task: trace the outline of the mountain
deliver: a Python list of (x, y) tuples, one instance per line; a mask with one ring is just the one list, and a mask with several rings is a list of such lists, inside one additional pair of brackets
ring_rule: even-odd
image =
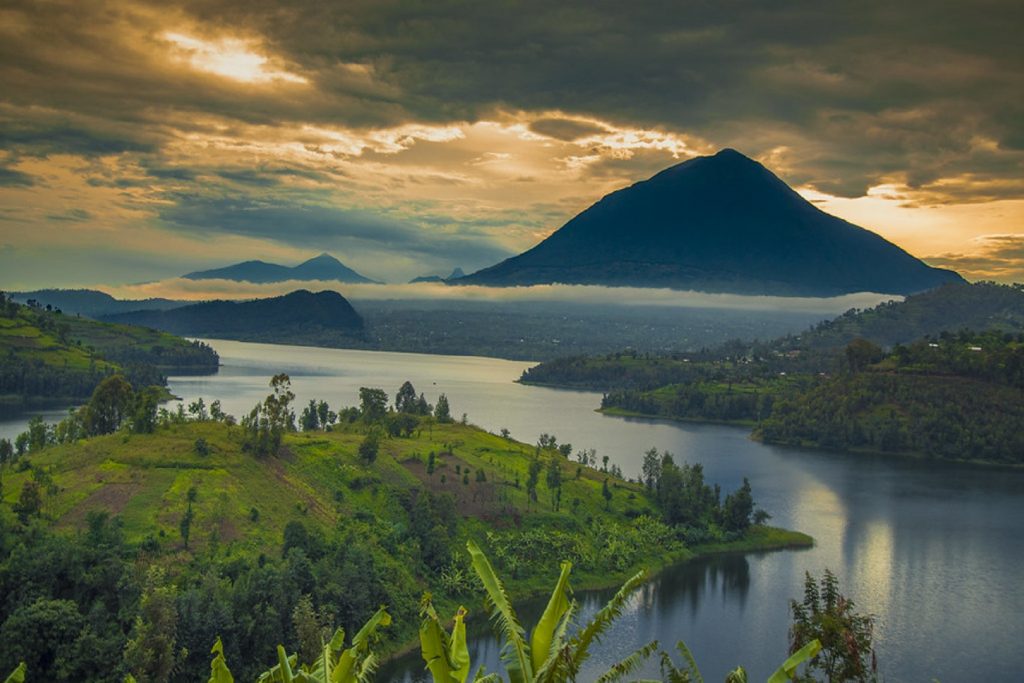
[(376, 282), (351, 269), (329, 254), (323, 253), (294, 267), (290, 267), (258, 260), (246, 261), (221, 268), (189, 273), (181, 277), (194, 280), (221, 279), (259, 283), (269, 283), (293, 280), (304, 281), (336, 281), (350, 283), (372, 283)]
[(865, 291), (903, 295), (926, 290), (947, 282), (963, 281), (957, 273), (930, 267), (878, 235), (818, 210), (763, 166), (736, 151), (727, 148), (712, 156), (695, 158), (660, 172), (651, 178), (606, 196), (525, 253), (457, 280), (458, 284), (505, 286), (557, 283), (670, 288), (757, 295), (828, 296)]
[(187, 301), (178, 301), (161, 298), (153, 298), (137, 300), (119, 300), (102, 291), (86, 289), (45, 289), (26, 292), (10, 292), (11, 298), (20, 303), (37, 302), (44, 307), (48, 305), (69, 315), (78, 314), (89, 317), (97, 317), (103, 315), (147, 309), (165, 309), (179, 307), (188, 303)]
[(461, 267), (455, 267), (447, 277), (443, 277), (439, 275), (429, 275), (416, 277), (408, 282), (411, 284), (426, 282), (442, 283), (458, 279), (464, 277), (465, 273)]
[(364, 321), (343, 296), (333, 291), (310, 292), (306, 290), (298, 290), (283, 296), (240, 302), (221, 300), (198, 303), (164, 311), (148, 310), (105, 316), (105, 320), (145, 326), (178, 334), (235, 338), (272, 340), (284, 335), (327, 333), (358, 334), (362, 332)]

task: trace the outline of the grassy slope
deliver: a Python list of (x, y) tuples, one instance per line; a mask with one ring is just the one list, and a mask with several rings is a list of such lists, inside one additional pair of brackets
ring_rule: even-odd
[(70, 343), (61, 342), (55, 334), (43, 330), (38, 326), (35, 314), (22, 308), (15, 318), (0, 318), (0, 353), (6, 356), (13, 354), (17, 360), (40, 360), (50, 366), (87, 370), (94, 364), (101, 369), (113, 366), (100, 358), (96, 353), (86, 348)]
[[(127, 347), (131, 347), (149, 352), (163, 351), (168, 352), (188, 346), (192, 343), (183, 338), (169, 333), (139, 326), (101, 322), (85, 318), (67, 316), (62, 320), (70, 326), (69, 338), (81, 341), (83, 346), (92, 347), (100, 354), (113, 354), (116, 350)], [(171, 366), (156, 365), (159, 369), (166, 369)]]
[[(611, 507), (607, 513), (601, 491), (606, 474), (585, 468), (577, 480), (577, 464), (558, 458), (563, 467), (563, 504), (560, 512), (551, 511), (542, 473), (538, 503), (530, 503), (524, 486), (514, 488), (516, 476), (524, 485), (534, 448), (463, 424), (435, 425), (410, 437), (382, 440), (378, 459), (368, 468), (355, 456), (364, 431), (360, 425), (334, 431), (290, 434), (285, 439), (286, 452), (277, 457), (259, 458), (240, 452), (236, 429), (212, 422), (172, 426), (152, 435), (116, 434), (49, 448), (30, 457), (33, 466), (47, 469), (60, 491), (44, 497), (44, 514), (67, 531), (83, 527), (88, 510), (103, 509), (122, 516), (127, 540), (137, 543), (151, 536), (158, 539), (162, 550), (172, 556), (183, 551), (178, 525), (186, 506), (186, 493), (192, 485), (198, 489), (191, 543), (192, 552), (208, 551), (216, 543), (219, 550), (247, 556), (279, 552), (284, 526), (293, 519), (328, 533), (342, 517), (370, 514), (393, 523), (401, 521), (402, 511), (397, 501), (403, 492), (416, 487), (451, 493), (462, 516), (462, 535), (480, 538), (487, 531), (520, 525), (547, 528), (572, 528), (572, 519), (591, 517), (627, 521), (629, 515), (653, 511), (640, 485), (614, 480)], [(3, 498), (10, 504), (31, 474), (7, 468), (4, 474)], [(783, 531), (751, 547), (786, 547), (809, 544), (810, 538)], [(692, 549), (666, 558), (654, 548), (643, 564), (652, 569), (693, 555)], [(576, 586), (615, 584), (628, 571), (616, 576), (577, 576)], [(425, 464), (429, 452), (441, 453), (433, 476), (427, 474)], [(194, 445), (200, 436), (212, 447), (209, 456), (196, 455)], [(455, 469), (472, 469), (467, 485)], [(486, 472), (487, 482), (476, 482), (476, 469)], [(254, 508), (260, 513), (256, 522), (249, 517)], [(574, 512), (569, 502), (580, 499)]]

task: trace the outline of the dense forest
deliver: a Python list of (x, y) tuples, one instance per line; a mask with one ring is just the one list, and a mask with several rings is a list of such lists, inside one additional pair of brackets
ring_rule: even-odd
[[(525, 370), (521, 382), (604, 390), (601, 406), (605, 413), (742, 424), (754, 427), (756, 436), (770, 442), (1014, 464), (1024, 463), (1024, 449), (1017, 431), (1024, 413), (1024, 287), (981, 283), (973, 285), (952, 285), (864, 311), (852, 311), (798, 335), (763, 343), (730, 342), (718, 347), (687, 354), (657, 355), (626, 352), (596, 356), (570, 356)], [(961, 319), (986, 325), (985, 331), (975, 332), (952, 322)]]
[(516, 595), (532, 595), (545, 588), (560, 559), (572, 562), (579, 586), (601, 585), (714, 549), (787, 547), (811, 542), (806, 536), (765, 526), (748, 483), (727, 495), (705, 480), (701, 466), (676, 462), (671, 454), (649, 451), (634, 481), (623, 479), (617, 469), (544, 433), (533, 446), (458, 421), (444, 396), (433, 407), (407, 382), (391, 397), (382, 389), (362, 388), (357, 405), (333, 408), (322, 400), (295, 407), (287, 375), (274, 376), (268, 396), (239, 420), (200, 400), (173, 412), (160, 408), (149, 390), (137, 391), (118, 374), (103, 380), (87, 404), (56, 426), (34, 421), (18, 449), (0, 441), (0, 643), (0, 671), (25, 661), (35, 681), (121, 681), (128, 672), (141, 681), (193, 681), (209, 672), (209, 647), (218, 638), (238, 680), (251, 680), (276, 663), (276, 645), (308, 655), (337, 626), (352, 634), (384, 603), (395, 623), (382, 631), (377, 647), (384, 653), (405, 643), (416, 634), (421, 595), (429, 589), (439, 610), (448, 614), (479, 590), (465, 550), (467, 540), (478, 542)]
[(849, 346), (850, 371), (819, 381), (805, 391), (782, 394), (770, 414), (759, 424), (757, 435), (769, 442), (815, 445), (831, 448), (917, 454), (951, 459), (1020, 464), (1024, 461), (1024, 435), (1019, 426), (1024, 423), (1024, 334), (991, 332), (978, 335), (965, 331), (905, 346), (899, 344), (889, 355), (865, 342)]
[(136, 386), (165, 385), (165, 373), (189, 374), (215, 372), (219, 362), (217, 354), (206, 344), (143, 328), (102, 323), (66, 314), (33, 301), (26, 305), (17, 304), (0, 292), (0, 402), (11, 411), (40, 401), (62, 402), (86, 399), (104, 378), (120, 371)]

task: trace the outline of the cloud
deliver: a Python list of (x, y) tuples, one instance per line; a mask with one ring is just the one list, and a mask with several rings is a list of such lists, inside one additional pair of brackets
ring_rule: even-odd
[[(159, 210), (161, 220), (178, 228), (201, 234), (224, 233), (270, 240), (292, 246), (322, 251), (340, 248), (344, 253), (375, 252), (394, 259), (424, 257), (430, 262), (462, 263), (473, 269), (508, 257), (511, 253), (480, 235), (471, 240), (464, 231), (445, 232), (424, 230), (415, 219), (392, 218), (384, 212), (372, 212), (361, 209), (300, 203), (281, 198), (261, 198), (254, 196), (211, 197), (183, 194), (170, 197), (173, 201)], [(451, 222), (450, 218), (426, 216), (419, 217), (419, 222)], [(360, 272), (365, 269), (361, 259), (349, 264)]]
[[(132, 230), (185, 236), (197, 247), (226, 236), (245, 238), (245, 258), (307, 249), (343, 248), (380, 277), (405, 278), (425, 271), (484, 266), (532, 245), (604, 194), (692, 156), (730, 145), (767, 163), (788, 183), (839, 198), (863, 198), (886, 188), (889, 213), (868, 226), (892, 238), (894, 210), (991, 204), (1024, 199), (1024, 60), (1019, 35), (1024, 6), (1012, 0), (991, 0), (981, 8), (955, 3), (783, 3), (597, 3), (586, 0), (522, 3), (366, 1), (194, 0), (100, 2), (9, 0), (0, 11), (0, 186), (3, 221), (19, 224), (18, 244), (64, 238), (69, 211), (80, 209), (94, 216), (96, 243), (115, 251)], [(962, 252), (943, 244), (929, 247), (949, 258)]]
[(979, 280), (992, 280), (1004, 282), (1024, 282), (1024, 234), (994, 234), (978, 237), (975, 241), (980, 245), (977, 253), (970, 254), (958, 253), (947, 253), (924, 258), (926, 262), (933, 265), (954, 268), (970, 279)]
[(499, 303), (524, 302), (568, 302), (606, 306), (660, 306), (678, 308), (799, 311), (812, 313), (835, 314), (854, 308), (867, 308), (888, 300), (901, 300), (901, 296), (872, 293), (860, 293), (828, 298), (751, 296), (657, 289), (621, 288), (581, 285), (541, 285), (526, 287), (497, 288), (467, 285), (455, 287), (437, 283), (393, 284), (346, 284), (330, 281), (291, 281), (279, 283), (261, 284), (223, 280), (191, 280), (177, 278), (142, 284), (98, 287), (118, 298), (135, 299), (158, 297), (188, 300), (206, 300), (218, 298), (243, 299), (277, 296), (299, 289), (320, 290), (329, 289), (338, 291), (353, 301), (370, 300), (481, 301)]
[(0, 167), (0, 186), (19, 186), (30, 187), (35, 184), (32, 176), (14, 169)]

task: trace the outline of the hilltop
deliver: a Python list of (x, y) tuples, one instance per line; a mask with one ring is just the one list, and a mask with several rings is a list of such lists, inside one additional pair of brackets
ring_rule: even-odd
[(239, 339), (253, 341), (274, 341), (282, 343), (293, 340), (307, 340), (325, 335), (331, 337), (360, 337), (364, 324), (362, 318), (342, 295), (333, 291), (311, 292), (307, 290), (297, 290), (286, 295), (247, 301), (219, 300), (188, 305), (168, 310), (148, 310), (104, 316), (105, 320), (146, 326), (179, 334)]
[(186, 374), (215, 372), (219, 361), (217, 354), (207, 346), (165, 333), (139, 327), (99, 322), (38, 307), (20, 305), (2, 298), (0, 303), (0, 404), (10, 409), (19, 409), (27, 405), (68, 402), (88, 397), (103, 378), (115, 372), (123, 372), (137, 385), (164, 384), (166, 373)]
[(665, 170), (647, 180), (605, 196), (531, 249), (496, 265), (458, 279), (453, 283), (507, 286), (555, 283), (667, 288), (744, 294), (794, 296), (832, 296), (855, 292), (907, 294), (926, 290), (947, 282), (963, 282), (958, 273), (930, 267), (877, 234), (820, 211), (762, 165), (736, 151), (727, 148), (712, 156), (694, 158)]
[(221, 279), (259, 283), (273, 283), (293, 280), (300, 281), (335, 281), (349, 283), (374, 283), (374, 281), (353, 270), (334, 257), (324, 252), (317, 256), (292, 267), (256, 260), (247, 261), (220, 268), (188, 273), (181, 277), (192, 280)]

